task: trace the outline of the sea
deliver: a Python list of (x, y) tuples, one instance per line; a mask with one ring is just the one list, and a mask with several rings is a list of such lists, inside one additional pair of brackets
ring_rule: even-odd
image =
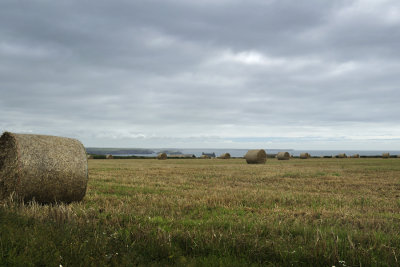
[[(390, 155), (400, 155), (400, 150), (337, 150), (304, 150), (282, 149), (266, 149), (267, 154), (276, 154), (279, 152), (288, 152), (294, 156), (298, 156), (302, 153), (307, 152), (313, 156), (334, 156), (344, 152), (347, 156), (358, 154), (361, 156), (380, 156), (384, 153), (390, 153)], [(124, 156), (132, 156), (130, 155), (149, 157), (153, 157), (162, 151), (170, 151), (176, 154), (178, 154), (174, 152), (179, 152), (182, 154), (192, 154), (198, 157), (202, 155), (202, 153), (215, 153), (216, 156), (226, 153), (230, 153), (231, 157), (242, 157), (246, 154), (249, 149), (191, 149), (187, 148), (183, 149), (160, 149), (151, 149), (155, 152), (151, 154), (124, 154)]]

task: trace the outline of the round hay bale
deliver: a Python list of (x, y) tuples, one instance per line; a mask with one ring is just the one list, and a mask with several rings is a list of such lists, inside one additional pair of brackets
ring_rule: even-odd
[(106, 159), (113, 159), (113, 155), (109, 154), (107, 156), (106, 154)]
[(308, 153), (301, 153), (300, 155), (300, 159), (308, 159), (311, 155)]
[(383, 153), (382, 156), (382, 158), (390, 158), (390, 153)]
[(221, 155), (220, 158), (223, 159), (230, 159), (231, 157), (230, 153), (225, 153)]
[(360, 158), (360, 155), (359, 154), (356, 154), (352, 155), (352, 158)]
[(287, 152), (279, 152), (277, 155), (277, 159), (280, 160), (289, 160), (290, 156), (291, 155)]
[(250, 164), (263, 164), (266, 162), (267, 156), (265, 150), (261, 149), (257, 150), (250, 150), (246, 153), (245, 158), (247, 163)]
[(78, 140), (67, 138), (43, 135), (23, 134), (17, 134), (6, 132), (0, 137), (0, 199), (6, 198), (15, 192), (17, 197), (25, 201), (34, 200), (41, 203), (81, 201), (85, 195), (88, 179), (88, 170), (86, 152), (84, 147)]
[(338, 158), (347, 158), (347, 155), (344, 153), (340, 153), (342, 154), (339, 154), (335, 157)]
[(204, 155), (204, 154), (199, 157), (202, 159), (209, 159), (211, 158), (207, 155)]
[(400, 158), (400, 155), (397, 155), (397, 158)]
[(157, 155), (157, 159), (160, 160), (166, 160), (167, 158), (167, 154), (165, 153), (160, 153)]
[(94, 158), (93, 155), (87, 155), (87, 159), (93, 159)]

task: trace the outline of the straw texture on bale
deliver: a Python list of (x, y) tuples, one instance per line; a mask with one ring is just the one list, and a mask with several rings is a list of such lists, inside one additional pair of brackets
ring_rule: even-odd
[(290, 156), (291, 155), (287, 152), (279, 152), (277, 155), (277, 159), (280, 160), (289, 160)]
[(223, 159), (230, 159), (231, 157), (230, 153), (225, 153), (221, 155), (220, 158)]
[(340, 153), (342, 154), (339, 154), (335, 157), (340, 158), (347, 158), (347, 155), (344, 153)]
[(106, 159), (113, 159), (113, 155), (109, 154), (107, 156), (106, 154)]
[(382, 156), (382, 158), (390, 158), (390, 153), (383, 153)]
[(88, 179), (88, 172), (86, 151), (82, 144), (77, 140), (68, 138), (42, 135), (24, 134), (17, 134), (6, 132), (0, 138), (0, 199), (4, 199), (14, 193), (20, 198), (26, 201), (34, 200), (41, 203), (81, 201), (85, 195)]
[(245, 158), (247, 163), (250, 164), (263, 164), (266, 162), (267, 156), (265, 150), (261, 149), (259, 150), (250, 150), (246, 153)]
[(300, 155), (300, 159), (307, 159), (312, 156), (308, 153), (301, 153)]
[(165, 153), (160, 153), (157, 155), (157, 159), (160, 160), (166, 160), (167, 158), (167, 154)]

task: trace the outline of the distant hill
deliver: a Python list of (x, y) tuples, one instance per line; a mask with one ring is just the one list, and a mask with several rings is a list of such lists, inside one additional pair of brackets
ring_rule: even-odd
[(136, 154), (151, 154), (155, 153), (154, 151), (150, 149), (134, 148), (88, 148), (90, 147), (86, 148), (86, 152), (89, 154), (94, 154), (103, 155), (108, 154), (117, 155)]

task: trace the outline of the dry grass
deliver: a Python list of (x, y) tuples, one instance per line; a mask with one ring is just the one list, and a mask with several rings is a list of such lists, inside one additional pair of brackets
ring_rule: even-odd
[[(207, 265), (216, 261), (223, 265), (246, 265), (250, 264), (343, 266), (348, 265), (398, 265), (400, 253), (400, 165), (398, 159), (381, 160), (377, 159), (320, 159), (280, 161), (273, 159), (262, 165), (249, 165), (242, 159), (204, 161), (200, 160), (171, 159), (167, 161), (151, 160), (89, 160), (90, 177), (87, 194), (83, 202), (56, 206), (41, 206), (34, 203), (21, 205), (9, 200), (3, 204), (3, 209), (40, 223), (52, 222), (58, 225), (75, 225), (79, 228), (91, 227), (92, 231), (81, 239), (97, 238), (98, 246), (105, 249), (104, 255), (113, 255), (111, 260), (99, 256), (90, 260), (99, 264), (122, 265), (150, 263)], [(74, 263), (66, 255), (65, 248), (59, 247), (60, 253), (64, 255), (62, 263)], [(105, 232), (105, 237), (98, 231)]]

